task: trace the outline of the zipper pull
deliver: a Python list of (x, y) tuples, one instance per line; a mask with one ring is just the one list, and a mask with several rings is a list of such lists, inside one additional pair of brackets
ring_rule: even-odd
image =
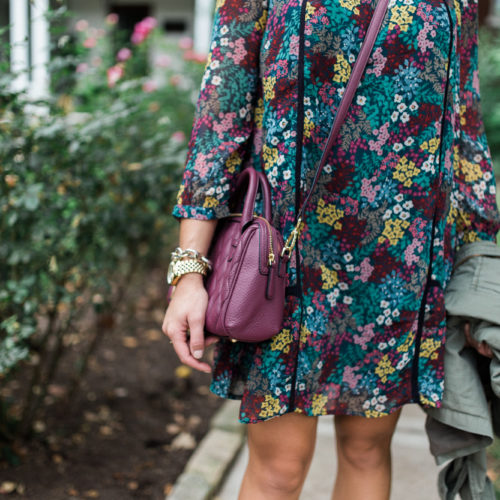
[(268, 261), (268, 266), (272, 266), (275, 262), (275, 256), (271, 249), (271, 251), (269, 252)]

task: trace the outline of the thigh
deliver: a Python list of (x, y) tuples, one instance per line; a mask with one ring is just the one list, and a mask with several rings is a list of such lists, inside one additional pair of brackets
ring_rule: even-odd
[(339, 444), (356, 441), (374, 445), (390, 445), (391, 440), (401, 413), (400, 409), (386, 416), (375, 418), (368, 418), (360, 416), (337, 415), (334, 420), (336, 436)]
[(274, 459), (301, 462), (305, 464), (309, 463), (314, 452), (318, 417), (308, 416), (302, 413), (292, 412), (257, 423), (247, 425), (247, 434), (250, 457), (264, 462)]

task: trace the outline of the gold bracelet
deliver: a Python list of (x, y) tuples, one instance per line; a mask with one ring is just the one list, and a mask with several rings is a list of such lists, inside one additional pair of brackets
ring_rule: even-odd
[(192, 258), (201, 261), (207, 265), (210, 271), (212, 268), (212, 264), (210, 260), (206, 257), (196, 250), (190, 248), (184, 249), (179, 248), (181, 247), (177, 247), (171, 254), (171, 260), (180, 260), (186, 257)]
[(185, 274), (194, 272), (202, 274), (204, 276), (206, 276), (209, 270), (208, 265), (204, 262), (200, 260), (194, 259), (187, 259), (185, 260), (172, 260), (169, 266), (167, 276), (167, 284), (175, 286), (181, 277)]

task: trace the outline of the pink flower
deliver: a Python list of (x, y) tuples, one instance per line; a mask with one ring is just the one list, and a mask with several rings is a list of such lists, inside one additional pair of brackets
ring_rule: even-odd
[(76, 73), (83, 73), (87, 71), (88, 69), (88, 64), (86, 63), (80, 63), (76, 68)]
[(344, 370), (343, 377), (343, 382), (347, 383), (348, 386), (352, 389), (354, 389), (357, 385), (359, 380), (362, 376), (362, 374), (355, 374), (355, 373), (357, 369), (356, 367), (346, 366)]
[(191, 37), (185, 36), (181, 38), (180, 37), (178, 44), (179, 48), (183, 49), (184, 50), (191, 49), (193, 46), (193, 41)]
[(163, 55), (158, 55), (155, 59), (155, 64), (157, 67), (161, 67), (165, 68), (170, 66), (172, 61), (171, 57), (165, 54), (161, 54)]
[(153, 29), (157, 26), (157, 22), (155, 18), (151, 17), (147, 17), (135, 25), (133, 33), (131, 39), (132, 43), (136, 45), (141, 44), (149, 35)]
[(142, 88), (144, 92), (149, 93), (154, 92), (158, 87), (156, 82), (152, 80), (147, 80), (142, 86)]
[(108, 87), (114, 87), (118, 80), (122, 77), (124, 73), (123, 68), (121, 65), (116, 65), (109, 68), (108, 67), (107, 73)]
[(132, 55), (132, 51), (128, 48), (123, 48), (118, 51), (117, 56), (116, 55), (117, 60), (122, 62), (128, 60)]
[(236, 117), (236, 112), (231, 112), (227, 113), (219, 112), (218, 117), (217, 123), (214, 123), (213, 128), (217, 134), (220, 140), (224, 138), (224, 133), (231, 129), (233, 126), (233, 121)]
[(247, 53), (246, 49), (245, 48), (245, 42), (244, 38), (238, 38), (234, 43), (234, 50), (233, 54), (228, 53), (228, 57), (232, 57), (235, 64), (239, 64), (244, 58)]
[(182, 80), (181, 76), (176, 74), (177, 75), (173, 75), (170, 77), (170, 81), (171, 85), (176, 86), (178, 86)]
[(88, 49), (93, 48), (95, 47), (97, 42), (95, 38), (89, 37), (83, 42), (83, 46)]
[(207, 55), (201, 53), (197, 53), (195, 56), (194, 61), (198, 62), (199, 63), (205, 64), (207, 61)]
[(119, 19), (119, 18), (118, 14), (114, 13), (110, 13), (110, 14), (106, 16), (106, 23), (109, 25), (115, 25), (118, 23)]
[(370, 323), (362, 327), (358, 325), (357, 330), (362, 334), (360, 335), (357, 334), (353, 335), (354, 344), (360, 345), (363, 350), (366, 350), (368, 342), (370, 342), (375, 335), (375, 332), (373, 331), (374, 323)]
[(134, 31), (131, 37), (131, 41), (134, 45), (138, 45), (142, 43), (146, 38), (146, 35), (141, 31)]
[(360, 267), (361, 272), (359, 278), (363, 282), (367, 282), (374, 269), (374, 267), (370, 264), (370, 260), (368, 257), (364, 257), (366, 258), (361, 262)]
[(183, 57), (185, 60), (189, 60), (201, 63), (206, 63), (207, 57), (205, 54), (198, 53), (190, 49), (188, 49), (183, 53)]
[(153, 30), (157, 25), (157, 20), (153, 17), (150, 16), (145, 18), (140, 22), (150, 31)]
[(297, 35), (291, 35), (290, 40), (290, 44), (289, 53), (292, 55), (298, 56), (299, 50), (299, 36)]
[(183, 54), (183, 58), (186, 60), (194, 60), (196, 55), (196, 53), (192, 50), (191, 49), (187, 49)]
[(86, 31), (87, 30), (89, 25), (87, 21), (83, 19), (78, 21), (77, 21), (75, 25), (75, 29), (80, 32)]
[(174, 142), (178, 142), (180, 143), (185, 141), (186, 136), (184, 132), (182, 131), (177, 131), (172, 134), (171, 138)]

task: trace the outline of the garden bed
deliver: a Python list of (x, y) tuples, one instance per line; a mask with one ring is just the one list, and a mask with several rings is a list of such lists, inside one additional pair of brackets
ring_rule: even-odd
[[(162, 268), (136, 277), (116, 318), (116, 326), (109, 330), (91, 359), (81, 389), (70, 404), (64, 401), (66, 382), (74, 369), (72, 365), (80, 351), (79, 336), (69, 334), (66, 342), (74, 342), (66, 359), (61, 365), (58, 375), (49, 388), (45, 414), (34, 421), (35, 436), (29, 441), (15, 441), (13, 449), (21, 462), (14, 467), (5, 461), (0, 463), (0, 487), (5, 491), (13, 490), (10, 496), (41, 500), (66, 500), (80, 498), (102, 498), (106, 500), (121, 500), (142, 498), (152, 500), (163, 499), (183, 469), (195, 446), (206, 433), (211, 417), (224, 401), (209, 391), (210, 375), (190, 369), (180, 364), (176, 355), (161, 329), (165, 306), (164, 298), (166, 290)], [(18, 400), (28, 379), (29, 366), (25, 365), (16, 377), (5, 384), (2, 390), (4, 399)], [(204, 358), (210, 358), (210, 350)]]

